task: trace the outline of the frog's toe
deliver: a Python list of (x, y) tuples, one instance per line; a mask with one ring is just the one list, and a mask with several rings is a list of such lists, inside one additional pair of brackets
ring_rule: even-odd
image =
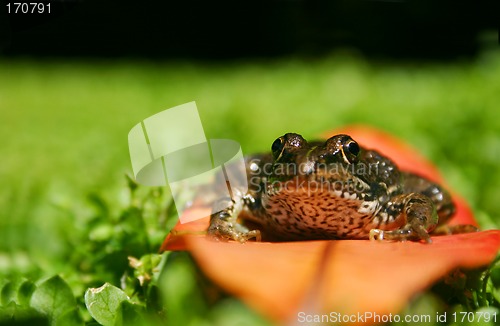
[(210, 235), (212, 239), (220, 241), (226, 241), (233, 240), (238, 242), (243, 243), (251, 239), (254, 239), (259, 242), (261, 241), (261, 234), (259, 230), (243, 231), (236, 230), (235, 228), (229, 227), (214, 227), (212, 226), (209, 230), (208, 234)]
[(251, 239), (255, 239), (256, 242), (260, 242), (261, 240), (261, 232), (258, 230), (251, 230), (241, 235), (241, 239), (244, 241), (239, 240), (241, 243), (246, 242), (246, 241)]
[(232, 240), (237, 241), (241, 243), (244, 243), (248, 241), (248, 240), (255, 239), (255, 241), (260, 242), (261, 240), (261, 234), (259, 230), (254, 230), (243, 232), (233, 230), (233, 232), (230, 232), (227, 237), (227, 240)]
[(380, 241), (384, 240), (384, 237), (385, 231), (384, 231), (380, 229), (371, 229), (369, 233), (369, 239), (372, 241), (376, 241), (376, 240)]
[(373, 241), (374, 240), (382, 241), (383, 240), (403, 241), (412, 240), (422, 240), (428, 243), (433, 243), (425, 228), (419, 226), (415, 228), (404, 228), (393, 230), (388, 231), (379, 229), (374, 229), (370, 230), (369, 235), (369, 239)]

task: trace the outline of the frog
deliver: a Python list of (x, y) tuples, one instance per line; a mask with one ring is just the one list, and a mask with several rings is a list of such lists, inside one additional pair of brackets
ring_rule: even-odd
[(309, 142), (298, 133), (287, 133), (272, 142), (271, 153), (252, 155), (245, 157), (245, 171), (247, 178), (247, 187), (226, 184), (230, 187), (230, 195), (219, 198), (210, 216), (210, 222), (207, 232), (212, 239), (223, 241), (233, 240), (243, 243), (247, 241), (352, 240), (365, 239), (384, 241), (419, 241), (432, 244), (431, 235), (478, 231), (471, 225), (449, 227), (445, 225), (455, 213), (456, 207), (449, 192), (443, 186), (412, 172), (400, 170), (394, 161), (375, 150), (364, 148), (347, 134), (337, 134), (325, 140), (314, 140)]

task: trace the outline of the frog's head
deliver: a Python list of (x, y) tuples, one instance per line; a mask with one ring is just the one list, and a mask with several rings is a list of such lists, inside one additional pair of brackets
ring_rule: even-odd
[(306, 177), (317, 176), (340, 179), (344, 179), (350, 177), (350, 170), (346, 168), (357, 163), (360, 152), (360, 147), (350, 136), (342, 134), (336, 135), (323, 142), (319, 141), (307, 142), (301, 135), (293, 133), (288, 133), (275, 140), (271, 147), (273, 156), (273, 170), (275, 179), (282, 180), (297, 176)]

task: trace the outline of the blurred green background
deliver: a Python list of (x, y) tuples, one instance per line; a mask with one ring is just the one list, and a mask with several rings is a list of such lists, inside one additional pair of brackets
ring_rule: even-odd
[(138, 122), (162, 110), (196, 100), (207, 138), (230, 138), (241, 143), (244, 153), (267, 151), (275, 138), (287, 132), (298, 132), (308, 139), (345, 124), (367, 124), (389, 132), (416, 147), (439, 168), (452, 188), (468, 200), (483, 228), (494, 228), (500, 226), (500, 176), (498, 162), (500, 155), (500, 51), (486, 51), (474, 59), (439, 63), (368, 61), (355, 53), (338, 52), (316, 59), (289, 57), (280, 59), (213, 62), (98, 60), (38, 61), (23, 59), (3, 59), (0, 63), (0, 181), (0, 274), (28, 274), (35, 269), (37, 277), (57, 273), (78, 273), (78, 263), (68, 266), (67, 255), (79, 248), (72, 239), (81, 239), (87, 218), (95, 212), (88, 199), (93, 193), (105, 199), (111, 212), (121, 210), (129, 199), (124, 174), (132, 174), (127, 142), (128, 131)]

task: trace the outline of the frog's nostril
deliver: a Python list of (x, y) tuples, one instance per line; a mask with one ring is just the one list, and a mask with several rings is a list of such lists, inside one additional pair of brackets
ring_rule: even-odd
[(308, 175), (314, 172), (315, 168), (315, 162), (313, 161), (308, 161), (305, 163), (301, 164), (300, 168), (300, 172), (303, 174)]

